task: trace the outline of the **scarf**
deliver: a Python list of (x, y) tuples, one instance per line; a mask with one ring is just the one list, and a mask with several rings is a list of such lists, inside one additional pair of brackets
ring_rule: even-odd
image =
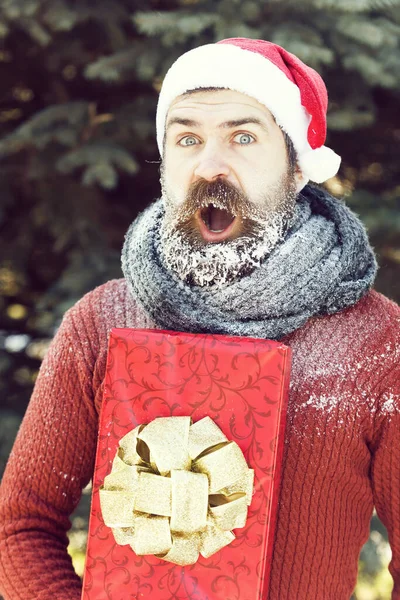
[(331, 196), (324, 190), (308, 184), (298, 196), (294, 221), (285, 236), (251, 273), (220, 286), (203, 287), (187, 284), (164, 266), (160, 238), (160, 229), (164, 213), (163, 200), (157, 200), (138, 216), (128, 229), (122, 252), (122, 270), (131, 293), (160, 328), (184, 332), (225, 334), (278, 340), (302, 326), (312, 317), (333, 314), (353, 305), (364, 296), (372, 285), (376, 274), (377, 264), (363, 225), (354, 213), (341, 201)]

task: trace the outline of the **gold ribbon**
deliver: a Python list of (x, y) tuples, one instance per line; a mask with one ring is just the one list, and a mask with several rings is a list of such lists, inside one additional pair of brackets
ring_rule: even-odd
[(247, 508), (252, 498), (254, 471), (248, 467), (242, 452), (236, 443), (228, 440), (211, 418), (206, 417), (192, 425), (191, 417), (164, 417), (155, 419), (147, 425), (140, 425), (123, 437), (120, 441), (110, 474), (105, 477), (104, 484), (100, 489), (100, 503), (105, 524), (112, 529), (116, 542), (121, 545), (130, 545), (137, 555), (154, 555), (165, 560), (182, 566), (195, 563), (200, 555), (207, 558), (233, 541), (235, 537), (231, 530), (245, 526), (247, 515)]

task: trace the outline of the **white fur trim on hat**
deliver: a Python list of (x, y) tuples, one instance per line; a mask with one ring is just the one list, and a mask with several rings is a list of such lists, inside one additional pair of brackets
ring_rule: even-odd
[[(336, 175), (341, 159), (331, 150), (325, 147), (313, 151), (308, 142), (307, 135), (310, 117), (301, 103), (300, 90), (278, 67), (261, 55), (230, 44), (208, 44), (188, 51), (176, 60), (165, 76), (158, 102), (156, 119), (157, 141), (160, 154), (162, 157), (167, 113), (172, 102), (179, 96), (189, 90), (208, 87), (226, 88), (243, 93), (255, 99), (270, 110), (279, 126), (289, 135), (297, 153), (304, 180), (310, 179), (318, 183)], [(317, 151), (325, 149), (322, 153)]]
[(310, 150), (305, 152), (299, 156), (299, 166), (302, 172), (307, 175), (308, 179), (316, 183), (322, 183), (336, 174), (339, 169), (342, 158), (331, 149), (325, 146), (323, 146), (314, 150)]

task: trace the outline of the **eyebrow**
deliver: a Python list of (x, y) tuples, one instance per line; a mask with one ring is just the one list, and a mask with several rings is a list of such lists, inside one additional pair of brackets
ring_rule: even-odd
[[(249, 124), (256, 124), (265, 131), (268, 132), (268, 128), (263, 121), (257, 118), (253, 117), (241, 118), (243, 119), (232, 120), (221, 123), (218, 127), (225, 129), (229, 129)], [(172, 125), (177, 124), (189, 127), (201, 127), (201, 123), (197, 121), (178, 117), (174, 117), (167, 123), (166, 132)]]

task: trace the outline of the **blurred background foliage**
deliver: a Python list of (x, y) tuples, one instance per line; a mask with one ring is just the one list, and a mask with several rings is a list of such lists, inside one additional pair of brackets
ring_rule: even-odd
[[(325, 184), (332, 193), (345, 198), (366, 223), (381, 266), (376, 288), (399, 302), (400, 224), (400, 0), (125, 0), (0, 0), (0, 397), (0, 475), (32, 390), (41, 359), (66, 309), (87, 292), (108, 279), (121, 276), (119, 259), (123, 236), (134, 216), (159, 194), (159, 159), (155, 138), (155, 108), (162, 79), (170, 64), (183, 52), (195, 46), (228, 37), (266, 38), (292, 51), (322, 74), (330, 91), (328, 144), (344, 157), (339, 175)], [(391, 579), (386, 568), (390, 554), (385, 530), (375, 515), (371, 522), (371, 535), (361, 554), (359, 580), (354, 600), (383, 600), (390, 597)], [(82, 570), (90, 490), (86, 492), (72, 523), (71, 548), (77, 570)]]

